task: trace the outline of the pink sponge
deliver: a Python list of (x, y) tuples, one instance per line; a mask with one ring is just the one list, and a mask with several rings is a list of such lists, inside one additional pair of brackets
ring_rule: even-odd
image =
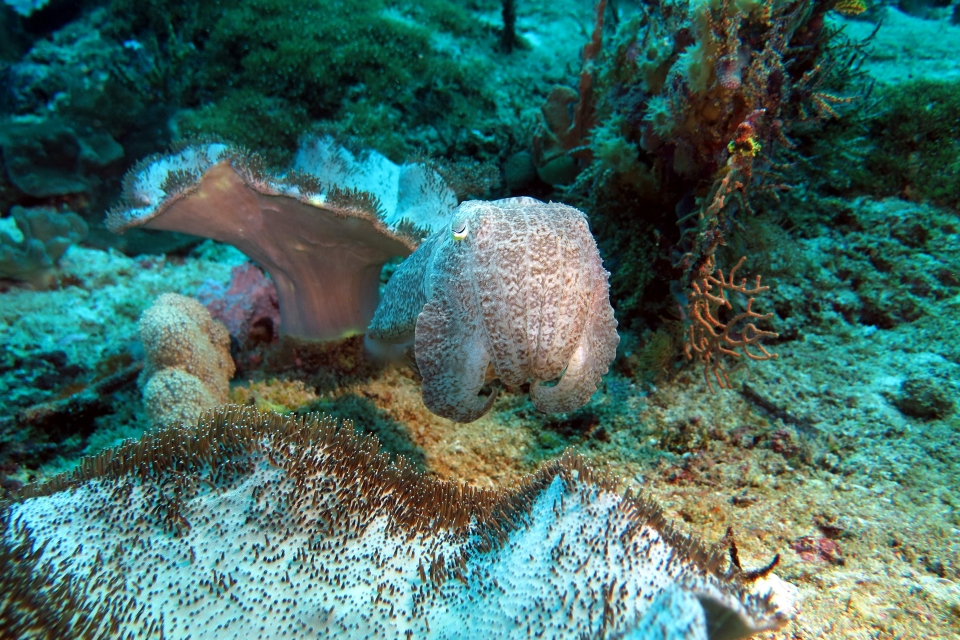
[(280, 323), (279, 302), (276, 289), (272, 281), (252, 262), (248, 262), (232, 269), (229, 288), (225, 290), (219, 283), (208, 282), (197, 292), (197, 297), (210, 313), (213, 318), (223, 323), (227, 328), (230, 334), (242, 344), (257, 342), (270, 341), (277, 337)]

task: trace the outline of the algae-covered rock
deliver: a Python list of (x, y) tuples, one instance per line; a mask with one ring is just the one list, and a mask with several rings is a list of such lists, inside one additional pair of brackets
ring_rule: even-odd
[(955, 405), (950, 388), (941, 381), (934, 378), (922, 377), (910, 377), (902, 383), (900, 395), (894, 398), (894, 403), (901, 412), (908, 416), (925, 420), (936, 419), (941, 419), (953, 411)]
[(955, 81), (937, 82), (926, 79), (882, 90), (885, 107), (879, 116), (870, 123), (870, 138), (873, 148), (866, 162), (867, 174), (861, 177), (876, 182), (871, 186), (873, 192), (908, 195), (916, 199), (929, 199), (943, 205), (955, 207), (960, 205), (960, 88)]
[(57, 119), (27, 118), (5, 123), (0, 138), (0, 148), (10, 182), (25, 194), (37, 198), (42, 198), (87, 192), (91, 186), (87, 173), (91, 170), (101, 169), (117, 161), (124, 155), (123, 148), (105, 132), (81, 136), (64, 122)]
[(49, 207), (27, 208), (16, 206), (11, 209), (11, 216), (16, 228), (8, 224), (6, 229), (0, 228), (0, 278), (4, 278), (27, 282), (35, 286), (48, 285), (56, 264), (70, 246), (82, 240), (87, 234), (87, 224), (74, 212), (61, 212)]
[(174, 3), (158, 8), (132, 0), (115, 0), (113, 10), (118, 22), (131, 25), (118, 31), (127, 33), (145, 23), (160, 34), (171, 17), (152, 13), (170, 11), (185, 18), (177, 30), (192, 35), (198, 51), (189, 53), (197, 68), (191, 78), (170, 78), (173, 82), (191, 81), (210, 96), (198, 104), (187, 103), (175, 122), (180, 134), (215, 135), (256, 150), (272, 164), (285, 164), (297, 141), (317, 120), (336, 120), (353, 135), (378, 142), (377, 147), (395, 160), (414, 153), (410, 132), (420, 126), (448, 128), (451, 137), (493, 103), (483, 97), (485, 84), (478, 66), (461, 62), (457, 47), (448, 43), (456, 36), (479, 36), (477, 25), (457, 3), (440, 0), (425, 2), (393, 2), (354, 0), (333, 3), (319, 0), (291, 3), (279, 0), (242, 0), (209, 14), (208, 7), (185, 9)]

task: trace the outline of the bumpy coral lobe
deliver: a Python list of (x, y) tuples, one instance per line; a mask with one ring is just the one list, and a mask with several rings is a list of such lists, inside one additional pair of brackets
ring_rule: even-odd
[(474, 421), (489, 410), (496, 395), (480, 396), (489, 368), (505, 384), (514, 388), (529, 382), (532, 401), (543, 412), (566, 412), (582, 406), (591, 397), (613, 358), (619, 339), (609, 299), (607, 277), (584, 215), (572, 207), (525, 198), (515, 198), (490, 202), (472, 201), (461, 204), (449, 228), (430, 237), (392, 277), (371, 326), (370, 337), (399, 343), (413, 334), (416, 362), (423, 379), (423, 401), (433, 413), (462, 422)]
[(139, 332), (146, 354), (146, 363), (140, 379), (148, 411), (155, 424), (164, 425), (178, 421), (194, 422), (202, 410), (227, 402), (229, 380), (235, 372), (235, 365), (229, 353), (230, 337), (225, 326), (212, 318), (209, 312), (196, 300), (177, 294), (164, 294), (144, 313), (139, 322)]

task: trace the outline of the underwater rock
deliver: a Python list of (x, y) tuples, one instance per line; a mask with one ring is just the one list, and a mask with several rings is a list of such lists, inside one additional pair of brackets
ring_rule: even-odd
[(480, 397), (489, 366), (504, 384), (517, 387), (531, 381), (530, 394), (536, 407), (545, 412), (567, 412), (578, 408), (589, 400), (614, 357), (619, 339), (608, 293), (608, 278), (584, 215), (573, 207), (526, 198), (512, 198), (490, 202), (472, 201), (459, 205), (448, 228), (431, 235), (393, 274), (369, 329), (370, 339), (399, 345), (414, 339), (416, 364), (421, 374), (424, 404), (435, 414), (461, 422), (471, 422), (488, 412), (496, 396), (496, 391)]
[(16, 121), (5, 123), (0, 138), (0, 147), (10, 182), (25, 194), (37, 198), (45, 198), (87, 192), (91, 186), (85, 172), (106, 167), (123, 157), (123, 148), (108, 134), (100, 133), (81, 137), (69, 126), (57, 119), (22, 118)]
[[(19, 19), (14, 16), (12, 12), (0, 11), (0, 60), (7, 63), (18, 60), (29, 47), (29, 40), (23, 29)], [(0, 65), (0, 87), (7, 81), (6, 74), (9, 64)], [(0, 88), (0, 105), (4, 104), (3, 90)]]
[(146, 364), (140, 376), (140, 384), (148, 412), (154, 424), (160, 426), (182, 422), (193, 423), (205, 409), (226, 403), (229, 391), (229, 381), (236, 369), (229, 350), (230, 341), (226, 326), (212, 319), (209, 312), (196, 300), (177, 294), (163, 294), (143, 314), (139, 322), (139, 332), (146, 354)]
[(4, 0), (5, 4), (13, 9), (19, 16), (28, 17), (45, 6), (46, 6), (49, 0)]
[(89, 229), (81, 217), (72, 212), (61, 212), (49, 207), (26, 208), (15, 205), (11, 210), (11, 218), (16, 224), (16, 229), (5, 230), (0, 227), (0, 277), (26, 282), (41, 287), (49, 284), (55, 265), (71, 245), (83, 240)]
[(77, 469), (40, 486), (26, 486), (0, 514), (0, 581), (9, 586), (0, 595), (0, 613), (11, 636), (216, 638), (240, 636), (430, 638), (477, 637), (645, 637), (652, 626), (661, 638), (736, 639), (783, 626), (793, 613), (772, 575), (766, 587), (748, 587), (749, 576), (734, 566), (724, 572), (725, 556), (674, 530), (656, 504), (618, 491), (614, 481), (591, 469), (582, 458), (568, 454), (507, 490), (480, 489), (417, 474), (403, 458), (392, 465), (375, 438), (358, 436), (328, 418), (286, 418), (231, 406), (208, 415), (195, 427), (168, 427), (83, 461)]
[(282, 334), (309, 340), (332, 340), (364, 332), (379, 300), (380, 271), (389, 258), (408, 255), (416, 248), (419, 235), (432, 229), (445, 215), (453, 197), (440, 177), (419, 166), (396, 166), (377, 154), (370, 154), (361, 162), (345, 151), (326, 147), (328, 139), (310, 142), (298, 157), (296, 170), (285, 177), (266, 172), (258, 158), (221, 144), (197, 145), (161, 158), (147, 160), (127, 175), (123, 205), (108, 214), (107, 226), (116, 233), (137, 226), (189, 233), (231, 244), (262, 266), (270, 275), (278, 290)]
[(522, 151), (514, 154), (508, 158), (503, 167), (504, 178), (504, 182), (508, 190), (512, 192), (520, 190), (529, 187), (537, 177), (537, 173), (532, 154), (526, 151)]
[[(69, 438), (79, 436), (82, 441), (95, 430), (97, 418), (112, 413), (115, 408), (109, 399), (112, 394), (133, 383), (142, 369), (143, 363), (137, 362), (83, 387), (80, 390), (65, 397), (60, 397), (24, 408), (11, 415), (0, 416), (0, 460), (13, 459), (25, 464), (33, 465), (43, 458), (65, 453), (65, 448), (55, 448), (53, 443), (62, 443)], [(67, 364), (58, 370), (62, 381), (75, 381), (85, 371), (77, 364)]]
[(905, 415), (923, 420), (942, 419), (951, 413), (955, 406), (951, 391), (948, 386), (941, 381), (933, 378), (910, 377), (901, 384), (900, 394), (894, 397), (894, 402), (897, 408)]
[(553, 87), (541, 109), (542, 119), (537, 133), (533, 139), (534, 158), (537, 175), (546, 183), (555, 186), (572, 184), (581, 169), (575, 151), (584, 146), (584, 142), (590, 127), (590, 118), (584, 111), (578, 92), (569, 87), (557, 85)]

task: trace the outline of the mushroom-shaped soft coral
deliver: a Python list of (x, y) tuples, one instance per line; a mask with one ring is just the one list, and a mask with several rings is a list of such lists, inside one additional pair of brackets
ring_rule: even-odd
[[(189, 233), (232, 244), (258, 263), (271, 275), (278, 291), (282, 334), (305, 339), (334, 339), (364, 332), (378, 304), (380, 271), (387, 259), (408, 256), (417, 245), (417, 231), (432, 231), (433, 221), (410, 219), (427, 208), (437, 217), (456, 206), (455, 198), (439, 177), (418, 165), (398, 167), (375, 153), (362, 162), (323, 139), (312, 142), (301, 152), (296, 170), (284, 176), (267, 172), (258, 158), (221, 144), (197, 145), (165, 157), (147, 160), (125, 180), (125, 204), (108, 215), (107, 224), (116, 233), (135, 226)], [(326, 180), (344, 178), (333, 185)]]
[(230, 338), (225, 326), (211, 317), (209, 312), (197, 300), (176, 294), (163, 294), (142, 316), (139, 323), (140, 337), (146, 352), (146, 363), (140, 378), (145, 403), (154, 425), (163, 425), (195, 421), (202, 411), (227, 402), (230, 380), (236, 368), (229, 352)]

